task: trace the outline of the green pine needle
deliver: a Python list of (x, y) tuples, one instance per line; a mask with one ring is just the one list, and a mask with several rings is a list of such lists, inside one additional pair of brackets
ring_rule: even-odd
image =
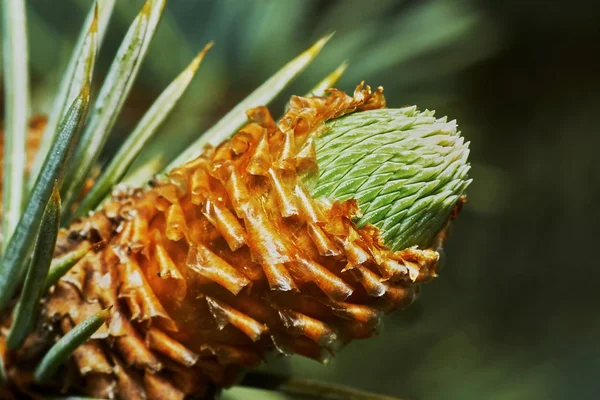
[(247, 122), (246, 111), (251, 108), (263, 105), (267, 105), (272, 100), (284, 89), (311, 63), (333, 34), (330, 34), (320, 39), (307, 50), (288, 63), (230, 111), (219, 121), (200, 137), (181, 154), (174, 160), (170, 163), (166, 170), (170, 170), (174, 168), (182, 165), (201, 154), (206, 144), (216, 146), (231, 136)]
[(259, 371), (249, 371), (240, 383), (241, 388), (235, 388), (229, 390), (229, 393), (240, 392), (240, 399), (245, 397), (241, 394), (245, 392), (247, 398), (247, 390), (241, 389), (247, 387), (265, 390), (276, 391), (284, 394), (293, 398), (319, 400), (401, 400), (400, 398), (391, 396), (372, 393), (341, 385), (328, 382), (322, 382), (310, 379), (304, 379)]
[(212, 41), (196, 56), (185, 70), (167, 87), (144, 115), (134, 130), (122, 145), (117, 153), (98, 179), (94, 186), (81, 203), (74, 216), (81, 216), (98, 205), (125, 174), (137, 156), (170, 113), (189, 85), (206, 53), (212, 46)]
[(466, 178), (470, 167), (467, 161), (468, 145), (457, 130), (455, 121), (447, 122), (446, 118), (436, 119), (432, 111), (419, 112), (414, 106), (400, 109), (384, 109), (354, 113), (327, 123), (323, 134), (316, 140), (317, 158), (320, 174), (314, 185), (313, 196), (336, 200), (356, 199), (363, 214), (356, 222), (360, 226), (370, 223), (382, 230), (382, 236), (386, 244), (394, 250), (399, 250), (416, 245), (426, 248), (443, 227), (453, 207), (471, 181)]
[(47, 124), (31, 169), (28, 185), (30, 190), (35, 182), (47, 154), (57, 133), (58, 126), (67, 111), (70, 105), (79, 94), (84, 84), (91, 78), (96, 54), (106, 31), (116, 0), (97, 0), (92, 6), (87, 16), (71, 57), (57, 90)]
[(3, 386), (7, 379), (4, 363), (3, 358), (0, 354), (0, 388)]
[(20, 219), (15, 231), (8, 244), (0, 269), (0, 310), (4, 309), (14, 294), (16, 289), (24, 276), (25, 266), (29, 259), (30, 253), (36, 240), (45, 206), (50, 199), (55, 181), (61, 182), (66, 165), (81, 131), (87, 111), (89, 100), (89, 80), (70, 108), (62, 122), (55, 140), (46, 158), (41, 171), (32, 190), (24, 212)]
[(87, 318), (76, 326), (54, 344), (44, 357), (34, 372), (34, 377), (35, 381), (40, 383), (47, 382), (55, 374), (58, 367), (67, 360), (70, 355), (81, 345), (91, 338), (94, 333), (99, 329), (108, 318), (110, 314), (110, 309), (105, 309)]
[(131, 168), (127, 172), (125, 176), (121, 179), (120, 183), (127, 187), (132, 187), (132, 188), (144, 186), (152, 177), (160, 173), (167, 164), (168, 160), (164, 154), (159, 152), (154, 152), (151, 156), (146, 158), (140, 163), (134, 163)]
[(3, 0), (2, 4), (3, 24), (3, 32), (4, 84), (6, 106), (5, 113), (3, 191), (2, 250), (5, 250), (9, 239), (12, 235), (19, 221), (24, 200), (24, 177), (27, 160), (26, 153), (26, 139), (28, 132), (29, 87), (26, 16), (25, 11), (25, 4), (23, 0)]
[(45, 397), (44, 400), (106, 400), (104, 399), (94, 398), (88, 397), (72, 396), (69, 396), (65, 397)]
[(13, 321), (6, 340), (7, 349), (16, 349), (22, 345), (36, 323), (40, 302), (44, 292), (44, 285), (53, 256), (59, 229), (61, 204), (58, 181), (55, 181), (53, 191), (43, 213), (40, 230), (31, 263), (28, 269), (21, 295), (13, 313)]
[[(165, 0), (148, 0), (130, 27), (119, 49), (96, 101), (78, 147), (69, 168), (69, 173), (65, 180), (69, 183), (63, 192), (64, 202), (63, 206), (64, 210), (70, 210), (81, 193), (86, 180), (95, 164), (132, 86), (150, 42), (155, 32), (165, 4)], [(65, 223), (69, 223), (70, 213), (65, 213)]]
[(45, 292), (52, 286), (57, 283), (59, 279), (63, 276), (76, 264), (82, 259), (93, 251), (95, 248), (83, 247), (58, 257), (54, 258), (52, 261), (45, 284), (44, 291)]
[(310, 97), (314, 96), (316, 97), (324, 95), (327, 88), (328, 89), (334, 87), (337, 82), (341, 77), (347, 68), (348, 66), (348, 62), (344, 61), (332, 72), (314, 86), (305, 96)]

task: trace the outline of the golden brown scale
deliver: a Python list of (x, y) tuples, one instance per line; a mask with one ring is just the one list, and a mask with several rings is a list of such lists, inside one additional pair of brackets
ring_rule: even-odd
[(231, 386), (242, 367), (256, 366), (271, 350), (325, 360), (339, 347), (352, 339), (369, 337), (375, 333), (382, 314), (409, 304), (415, 296), (417, 283), (435, 276), (438, 254), (435, 249), (391, 251), (384, 246), (375, 227), (357, 228), (351, 221), (359, 211), (356, 201), (331, 202), (312, 198), (303, 184), (303, 175), (316, 170), (314, 139), (325, 121), (342, 115), (386, 106), (381, 88), (374, 92), (360, 85), (352, 97), (333, 89), (326, 97), (310, 98), (293, 97), (283, 118), (276, 124), (264, 106), (247, 111), (250, 123), (216, 149), (209, 148), (198, 158), (170, 172), (168, 178), (154, 183), (151, 189), (115, 194), (102, 210), (61, 232), (56, 252), (57, 256), (101, 240), (107, 244), (99, 251), (83, 259), (49, 292), (44, 313), (49, 323), (58, 322), (63, 333), (94, 312), (113, 305), (110, 321), (84, 346), (79, 348), (72, 359), (85, 379), (84, 389), (89, 396), (134, 399), (177, 399), (189, 394), (202, 396), (210, 385)]

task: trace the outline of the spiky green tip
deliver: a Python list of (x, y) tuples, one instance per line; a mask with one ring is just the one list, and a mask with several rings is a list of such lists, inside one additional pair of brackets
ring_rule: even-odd
[(443, 229), (454, 206), (471, 181), (466, 177), (470, 167), (467, 161), (469, 150), (454, 121), (447, 122), (446, 118), (435, 118), (433, 111), (426, 110), (421, 112), (415, 106), (398, 109), (383, 109), (359, 112), (330, 121), (316, 141), (317, 159), (319, 174), (311, 190), (314, 197), (341, 201), (355, 198), (363, 214), (356, 221), (359, 227), (369, 223), (381, 230), (385, 244), (394, 250), (400, 250), (416, 245), (423, 247), (429, 246), (436, 235)]

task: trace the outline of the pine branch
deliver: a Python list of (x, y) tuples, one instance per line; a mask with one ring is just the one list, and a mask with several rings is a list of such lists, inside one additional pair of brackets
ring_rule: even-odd
[(273, 390), (308, 400), (401, 400), (400, 398), (391, 396), (377, 394), (359, 390), (338, 384), (327, 383), (309, 379), (302, 379), (262, 372), (249, 372), (239, 385), (243, 386), (266, 390)]

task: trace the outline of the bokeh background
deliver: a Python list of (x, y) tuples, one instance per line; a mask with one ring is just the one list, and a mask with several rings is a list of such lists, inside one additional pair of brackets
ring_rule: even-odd
[[(414, 400), (489, 399), (600, 399), (600, 270), (597, 258), (600, 186), (598, 112), (600, 108), (600, 3), (592, 1), (344, 0), (171, 0), (106, 152), (113, 151), (160, 92), (210, 39), (216, 42), (181, 103), (137, 164), (164, 163), (283, 65), (324, 34), (336, 30), (336, 34), (306, 72), (271, 107), (277, 116), (291, 93), (304, 93), (346, 59), (350, 66), (337, 86), (350, 91), (362, 79), (375, 86), (383, 85), (390, 107), (415, 104), (458, 120), (464, 135), (470, 140), (473, 184), (468, 190), (469, 202), (454, 227), (446, 247), (447, 263), (438, 279), (424, 286), (419, 301), (405, 311), (388, 317), (382, 332), (376, 339), (352, 343), (325, 366), (299, 358), (271, 360), (264, 368)], [(91, 1), (87, 0), (29, 0), (28, 7), (34, 112), (46, 112)], [(130, 22), (142, 5), (142, 0), (123, 0), (118, 2), (99, 60), (96, 82), (100, 82)], [(225, 393), (227, 399), (282, 399), (286, 397), (238, 389)]]

